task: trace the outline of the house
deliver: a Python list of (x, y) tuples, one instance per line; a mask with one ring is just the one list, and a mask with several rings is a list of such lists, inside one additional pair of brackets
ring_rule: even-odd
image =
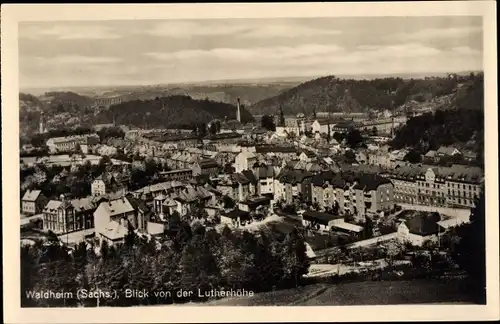
[(441, 146), (437, 151), (436, 153), (437, 157), (453, 156), (461, 153), (459, 150), (454, 147), (446, 146)]
[(258, 182), (257, 185), (257, 191), (256, 189), (257, 194), (274, 194), (274, 179), (275, 171), (273, 166), (267, 165), (269, 166), (260, 166), (255, 169), (255, 176)]
[(186, 216), (191, 211), (195, 208), (199, 206), (203, 206), (209, 202), (212, 198), (211, 193), (206, 189), (200, 186), (195, 186), (189, 185), (182, 189), (173, 199), (177, 204), (177, 212), (182, 216)]
[(403, 219), (397, 230), (397, 237), (400, 242), (408, 242), (416, 246), (421, 246), (426, 241), (437, 241), (440, 229), (439, 222), (441, 221), (441, 217), (438, 213), (420, 212), (407, 210), (409, 211), (404, 211), (398, 216)]
[(135, 228), (134, 225), (140, 223), (137, 217), (136, 211), (134, 207), (126, 197), (123, 197), (118, 199), (102, 202), (98, 206), (94, 213), (95, 235), (101, 242), (104, 241), (111, 245), (119, 243), (123, 243), (126, 236), (131, 226)]
[(248, 212), (257, 210), (257, 208), (262, 206), (267, 207), (269, 207), (271, 199), (269, 197), (261, 196), (256, 196), (258, 197), (253, 197), (249, 198), (246, 200), (238, 203), (238, 208), (241, 210), (246, 211)]
[(105, 195), (106, 193), (106, 185), (102, 177), (101, 176), (92, 181), (91, 186), (91, 194), (94, 196), (98, 196)]
[(70, 200), (65, 199), (64, 195), (60, 195), (60, 200), (50, 200), (45, 207), (43, 211), (43, 226), (44, 230), (49, 230), (57, 234), (64, 234), (82, 230), (92, 229), (94, 226), (93, 212), (95, 211), (96, 207), (92, 197)]
[(234, 167), (236, 172), (241, 172), (245, 170), (251, 169), (253, 165), (257, 162), (257, 158), (256, 156), (253, 152), (246, 150), (245, 150), (241, 152), (235, 157)]
[(428, 161), (433, 162), (437, 161), (437, 152), (434, 150), (430, 150), (424, 155), (424, 159)]
[(306, 229), (325, 231), (330, 231), (331, 227), (336, 223), (344, 222), (342, 215), (336, 215), (328, 213), (315, 211), (306, 211), (302, 214), (303, 224)]
[(211, 159), (204, 159), (195, 163), (192, 167), (192, 172), (193, 176), (206, 175), (212, 177), (216, 177), (219, 172), (219, 166), (217, 162), (215, 160)]
[(38, 214), (42, 212), (47, 202), (47, 198), (42, 194), (41, 190), (27, 190), (24, 195), (22, 199), (22, 205), (21, 212), (26, 215), (34, 215)]
[(251, 220), (250, 213), (246, 211), (243, 211), (238, 209), (234, 209), (221, 215), (221, 224), (225, 224), (236, 227), (237, 227), (243, 226), (252, 221)]

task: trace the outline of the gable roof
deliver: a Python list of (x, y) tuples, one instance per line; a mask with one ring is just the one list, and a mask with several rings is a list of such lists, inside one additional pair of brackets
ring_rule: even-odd
[(405, 226), (408, 228), (410, 233), (422, 236), (426, 236), (436, 234), (439, 232), (439, 224), (438, 224), (441, 220), (441, 216), (437, 213), (422, 212), (414, 211), (404, 211), (398, 216), (403, 219)]
[(457, 150), (459, 152), (455, 147), (447, 146), (441, 146), (437, 151), (438, 154), (453, 155), (454, 151)]
[(26, 201), (33, 202), (37, 200), (41, 193), (41, 190), (27, 190), (24, 195), (22, 199), (24, 201)]

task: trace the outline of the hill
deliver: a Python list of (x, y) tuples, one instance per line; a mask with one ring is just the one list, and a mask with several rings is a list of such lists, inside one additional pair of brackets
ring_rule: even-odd
[(482, 74), (472, 74), (466, 75), (452, 75), (444, 77), (430, 77), (422, 79), (405, 79), (392, 77), (388, 78), (367, 80), (341, 79), (335, 76), (322, 77), (301, 84), (272, 97), (259, 101), (248, 108), (254, 114), (276, 114), (281, 104), (285, 114), (292, 114), (303, 113), (307, 115), (312, 115), (314, 111), (349, 112), (359, 112), (374, 109), (380, 110), (398, 108), (410, 102), (424, 103), (446, 95), (451, 95), (467, 82), (482, 78)]
[(431, 279), (417, 279), (409, 281), (370, 281), (335, 284), (315, 284), (292, 289), (280, 290), (269, 292), (258, 293), (251, 297), (233, 298), (226, 298), (198, 305), (202, 306), (206, 305), (227, 306), (336, 306), (359, 305), (386, 305), (409, 304), (450, 303), (460, 302), (465, 303), (472, 303), (472, 299), (464, 288), (462, 282), (458, 279), (443, 280)]
[(438, 109), (420, 116), (410, 118), (404, 126), (396, 132), (395, 137), (391, 142), (391, 146), (395, 149), (406, 147), (414, 148), (419, 153), (424, 154), (430, 150), (436, 150), (443, 145), (452, 145), (462, 149), (471, 150), (477, 154), (477, 161), (482, 162), (484, 151), (484, 100), (483, 77), (478, 77), (463, 84), (455, 90), (453, 94), (449, 96), (449, 104), (445, 106), (448, 109)]
[[(156, 127), (160, 128), (170, 126), (188, 126), (200, 123), (207, 123), (214, 119), (236, 119), (236, 106), (230, 104), (206, 100), (196, 100), (188, 96), (175, 95), (167, 97), (157, 98), (150, 100), (134, 100), (121, 103), (110, 107), (109, 109), (101, 111), (95, 118), (95, 123), (107, 123), (112, 122), (114, 117), (118, 124), (133, 125), (139, 127)], [(244, 106), (240, 106), (242, 122), (247, 122), (253, 120), (252, 116)]]

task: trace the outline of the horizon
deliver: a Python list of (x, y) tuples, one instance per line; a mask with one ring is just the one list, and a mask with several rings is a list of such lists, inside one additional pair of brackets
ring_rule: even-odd
[[(329, 77), (334, 75), (319, 75), (315, 76), (302, 76), (280, 77), (269, 77), (254, 79), (223, 79), (213, 80), (189, 81), (176, 83), (150, 84), (122, 84), (100, 85), (60, 86), (20, 88), (19, 93), (33, 94), (34, 91), (39, 93), (68, 91), (80, 89), (94, 90), (114, 88), (143, 87), (195, 86), (234, 86), (251, 84), (262, 82), (262, 85), (274, 83), (294, 83), (301, 84), (319, 78)], [(463, 70), (459, 71), (435, 72), (424, 73), (426, 72), (411, 73), (375, 74), (369, 74), (335, 75), (336, 78), (347, 80), (351, 79), (356, 80), (368, 80), (380, 78), (400, 78), (405, 79), (414, 78), (416, 79), (430, 77), (442, 77), (448, 74), (454, 74), (463, 75), (473, 73), (484, 73), (484, 70)]]
[(19, 24), (19, 49), (20, 89), (137, 86), (215, 82), (230, 80), (301, 78), (324, 75), (354, 75), (435, 74), (482, 70), (483, 34), (481, 17), (469, 16), (443, 16), (439, 17), (385, 17), (266, 19), (133, 20), (128, 21), (24, 22)]

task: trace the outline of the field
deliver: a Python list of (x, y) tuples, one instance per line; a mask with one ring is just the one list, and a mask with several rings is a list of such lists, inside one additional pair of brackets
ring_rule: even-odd
[(317, 284), (291, 289), (256, 294), (252, 297), (222, 299), (199, 305), (231, 306), (322, 306), (377, 305), (418, 304), (451, 303), (470, 303), (470, 299), (464, 289), (461, 280), (455, 279), (446, 280), (424, 279), (406, 281), (370, 281), (340, 284)]

